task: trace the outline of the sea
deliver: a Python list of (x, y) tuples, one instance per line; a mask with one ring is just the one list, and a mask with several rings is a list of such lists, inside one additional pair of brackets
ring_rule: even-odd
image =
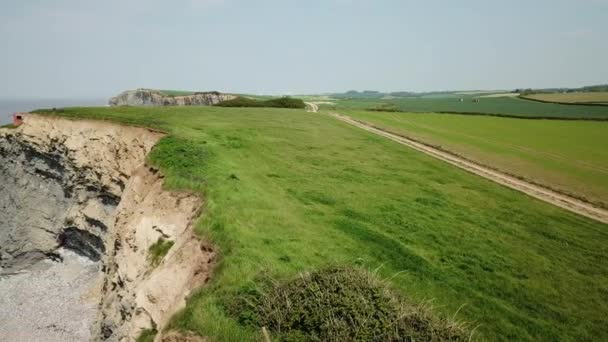
[(56, 108), (82, 106), (106, 106), (108, 102), (107, 98), (87, 99), (4, 99), (0, 98), (0, 125), (9, 124), (12, 120), (12, 114), (15, 112), (28, 112), (36, 109), (47, 108)]

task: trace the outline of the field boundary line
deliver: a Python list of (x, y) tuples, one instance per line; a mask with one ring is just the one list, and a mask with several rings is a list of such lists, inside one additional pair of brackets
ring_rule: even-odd
[[(608, 121), (608, 117), (600, 117), (596, 118), (586, 117), (569, 117), (547, 116), (521, 116), (510, 114), (502, 114), (486, 112), (449, 111), (431, 111), (411, 110), (372, 108), (367, 108), (362, 110), (374, 112), (382, 112), (405, 113), (412, 113), (421, 114), (425, 113), (447, 115), (457, 115), (480, 116), (485, 116), (507, 118), (513, 119), (536, 120), (547, 120), (570, 121), (598, 121), (603, 122)], [(514, 98), (523, 101), (529, 101), (524, 99)]]
[(523, 100), (524, 100), (536, 102), (553, 104), (568, 105), (590, 106), (608, 106), (608, 103), (604, 102), (596, 101), (598, 102), (565, 102), (553, 101), (538, 99), (527, 97), (527, 95), (520, 95), (516, 97)]
[[(487, 139), (479, 136), (456, 132), (434, 127), (427, 125), (406, 120), (405, 120), (392, 112), (390, 114), (393, 119), (398, 121), (415, 127), (438, 132), (448, 133), (472, 139), (477, 141), (488, 142)], [(531, 154), (537, 156), (545, 156), (554, 160), (561, 161), (569, 161), (569, 157), (559, 154), (535, 149), (524, 146), (511, 143), (503, 140), (498, 140), (501, 144), (513, 149)], [(382, 128), (374, 124), (369, 124), (376, 128), (382, 129), (390, 133), (405, 137), (410, 139), (441, 150), (474, 162), (476, 161), (432, 144), (422, 142), (421, 139), (405, 136), (394, 131)], [(583, 161), (576, 160), (571, 162), (573, 162), (582, 167), (599, 172), (608, 174), (608, 168)], [(490, 166), (477, 162), (475, 163), (488, 167)], [(554, 189), (550, 189), (558, 192), (563, 193), (565, 192)], [(543, 186), (542, 184), (535, 183), (528, 180), (526, 181)], [(513, 174), (508, 174), (517, 178), (521, 178)], [(576, 197), (575, 195), (565, 193), (572, 197)], [(578, 197), (578, 199), (585, 201), (583, 198)], [(496, 170), (496, 168), (489, 167), (491, 168)], [(543, 187), (550, 188), (548, 186)]]
[(608, 210), (602, 209), (582, 200), (555, 191), (532, 183), (491, 168), (479, 164), (429, 145), (376, 127), (369, 123), (336, 113), (329, 113), (329, 115), (337, 119), (409, 147), (469, 172), (493, 181), (499, 184), (524, 193), (528, 195), (586, 217), (608, 224)]

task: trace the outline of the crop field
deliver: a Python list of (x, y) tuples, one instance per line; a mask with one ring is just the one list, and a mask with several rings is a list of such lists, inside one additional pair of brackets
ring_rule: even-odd
[[(522, 99), (515, 97), (487, 97), (487, 93), (481, 97), (470, 95), (451, 94), (422, 97), (411, 97), (384, 99), (341, 99), (335, 104), (324, 108), (349, 109), (368, 109), (372, 108), (393, 110), (409, 112), (445, 112), (490, 114), (507, 116), (526, 117), (536, 117), (578, 119), (593, 119), (608, 120), (608, 106), (565, 105), (554, 103), (544, 103)], [(480, 102), (474, 102), (475, 98)]]
[[(291, 109), (197, 107), (102, 107), (96, 108), (69, 108), (59, 112), (63, 116), (110, 120), (162, 129), (169, 133), (152, 151), (148, 161), (165, 173), (166, 187), (177, 190), (195, 191), (205, 197), (206, 207), (197, 227), (198, 232), (218, 246), (222, 257), (211, 283), (188, 300), (187, 308), (173, 320), (173, 326), (221, 341), (261, 340), (260, 329), (241, 325), (226, 310), (227, 303), (264, 272), (277, 279), (294, 278), (299, 272), (315, 270), (327, 264), (358, 265), (375, 270), (404, 295), (416, 301), (432, 301), (435, 311), (470, 322), (478, 338), (490, 340), (608, 340), (608, 249), (608, 226), (568, 212), (470, 174), (427, 156), (324, 115)], [(544, 147), (542, 138), (532, 136), (532, 127), (526, 145)], [(568, 157), (577, 151), (567, 149)]]
[(393, 132), (401, 134), (461, 155), (480, 163), (572, 195), (608, 208), (608, 127), (608, 122), (544, 120), (525, 120), (509, 118), (427, 113), (394, 113), (350, 110), (339, 113), (369, 122)]
[(539, 94), (534, 94), (523, 96), (523, 98), (535, 100), (540, 101), (552, 102), (565, 103), (604, 103), (608, 105), (608, 92), (573, 92), (571, 93), (561, 93)]

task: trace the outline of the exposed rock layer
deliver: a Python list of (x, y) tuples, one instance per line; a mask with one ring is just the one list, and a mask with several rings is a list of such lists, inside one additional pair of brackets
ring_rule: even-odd
[(112, 106), (177, 106), (200, 105), (213, 105), (228, 100), (236, 98), (236, 96), (231, 94), (224, 94), (217, 92), (199, 92), (191, 95), (179, 96), (169, 96), (157, 90), (145, 89), (138, 89), (125, 91), (114, 97), (109, 100), (109, 104)]
[[(163, 134), (145, 129), (92, 121), (80, 121), (29, 115), (18, 129), (0, 130), (0, 273), (0, 289), (4, 278), (15, 292), (20, 290), (19, 281), (35, 282), (39, 266), (52, 267), (52, 274), (64, 274), (63, 250), (71, 250), (97, 264), (99, 276), (91, 275), (91, 279), (99, 279), (100, 286), (91, 285), (92, 297), (98, 304), (97, 317), (86, 326), (92, 325), (90, 334), (94, 340), (131, 341), (144, 329), (161, 328), (173, 313), (182, 306), (189, 291), (207, 280), (214, 254), (210, 246), (200, 241), (192, 232), (192, 222), (198, 216), (201, 200), (195, 195), (169, 192), (162, 189), (162, 176), (155, 170), (145, 165), (145, 156)], [(151, 265), (149, 258), (149, 248), (161, 238), (174, 243), (158, 266)], [(57, 323), (46, 326), (47, 340), (82, 340), (82, 330), (71, 335), (62, 330), (53, 336)], [(57, 316), (48, 303), (43, 290), (40, 298), (31, 302), (40, 304), (39, 310), (32, 310), (42, 317)], [(18, 293), (0, 293), (0, 304), (8, 311), (22, 309), (8, 307), (8, 298)], [(57, 321), (76, 319), (68, 314), (77, 314), (79, 307), (61, 313), (69, 317), (57, 317)], [(0, 340), (11, 337), (1, 335), (8, 332), (0, 321)], [(72, 284), (68, 281), (64, 284), (52, 283), (53, 290)], [(74, 303), (84, 302), (79, 298), (72, 298)], [(88, 270), (96, 268), (87, 263)]]
[(16, 130), (4, 130), (0, 135), (0, 194), (0, 207), (3, 211), (0, 215), (0, 266), (5, 270), (18, 270), (46, 257), (62, 244), (94, 260), (100, 260), (105, 251), (104, 235), (113, 225), (113, 216), (130, 175), (144, 163), (146, 155), (162, 135), (145, 129), (87, 121), (74, 121), (32, 115), (26, 118), (26, 123)]
[[(110, 337), (125, 337), (129, 340), (134, 340), (143, 329), (163, 326), (175, 312), (185, 306), (185, 298), (192, 289), (204, 283), (208, 280), (215, 254), (210, 245), (202, 242), (193, 234), (191, 222), (198, 216), (201, 203), (199, 198), (190, 194), (169, 192), (162, 189), (162, 179), (154, 169), (143, 166), (133, 174), (128, 183), (117, 212), (114, 231), (109, 239), (113, 244), (106, 260), (106, 271), (105, 294), (102, 300), (102, 314), (99, 335)], [(161, 238), (175, 243), (158, 266), (151, 265), (149, 258), (149, 247), (158, 242)]]

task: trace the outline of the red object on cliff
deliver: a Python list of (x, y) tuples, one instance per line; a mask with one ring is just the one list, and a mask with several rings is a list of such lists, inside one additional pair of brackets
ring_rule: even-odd
[(20, 113), (18, 112), (13, 114), (13, 125), (16, 126), (20, 126), (22, 123), (23, 125), (23, 119), (25, 115), (25, 113)]

